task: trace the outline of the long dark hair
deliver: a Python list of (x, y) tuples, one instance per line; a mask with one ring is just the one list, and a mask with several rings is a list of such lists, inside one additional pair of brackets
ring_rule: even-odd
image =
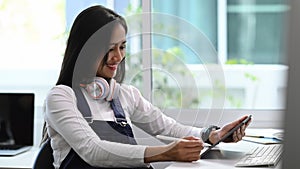
[[(116, 24), (121, 24), (124, 28), (127, 34), (127, 26), (124, 18), (113, 11), (100, 5), (95, 5), (97, 6), (92, 6), (82, 11), (76, 18), (72, 26), (69, 36), (59, 77), (56, 85), (65, 85), (71, 87), (75, 87), (81, 82), (91, 77), (95, 77), (98, 67), (106, 63), (108, 55), (108, 46), (111, 36), (112, 30)], [(114, 79), (121, 84), (125, 76), (125, 60), (123, 60), (118, 67), (116, 75)], [(45, 123), (44, 123), (42, 144), (48, 137)]]
[[(72, 83), (82, 80), (91, 76), (95, 76), (97, 67), (96, 63), (100, 64), (99, 59), (103, 59), (103, 64), (107, 60), (108, 44), (110, 40), (112, 30), (115, 24), (121, 24), (127, 33), (127, 26), (124, 18), (113, 11), (109, 9), (99, 5), (88, 8), (82, 11), (76, 18), (74, 22), (69, 35), (60, 74), (56, 85), (62, 84), (67, 86), (72, 87)], [(125, 74), (125, 59), (119, 66), (119, 68), (114, 79), (120, 83), (123, 81)]]

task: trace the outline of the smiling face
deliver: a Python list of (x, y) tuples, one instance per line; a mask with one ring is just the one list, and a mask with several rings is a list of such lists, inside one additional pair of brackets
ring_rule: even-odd
[(117, 24), (114, 29), (112, 33), (112, 35), (109, 46), (109, 50), (107, 54), (107, 61), (103, 60), (100, 62), (104, 62), (106, 63), (101, 63), (97, 71), (97, 76), (105, 78), (112, 78), (116, 75), (117, 69), (122, 60), (124, 59), (126, 51), (126, 33), (124, 28), (121, 24)]

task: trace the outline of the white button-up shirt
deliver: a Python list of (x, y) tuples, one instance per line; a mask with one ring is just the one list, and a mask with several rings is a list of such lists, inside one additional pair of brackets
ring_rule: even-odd
[[(134, 145), (124, 144), (101, 140), (89, 125), (77, 107), (77, 101), (74, 91), (70, 87), (63, 85), (59, 85), (52, 88), (48, 94), (45, 103), (45, 119), (47, 126), (48, 133), (51, 139), (51, 144), (53, 151), (55, 168), (58, 168), (69, 152), (72, 147), (79, 156), (90, 165), (98, 167), (141, 167), (148, 166), (144, 162), (145, 145)], [(195, 136), (200, 138), (201, 129), (193, 127), (181, 125), (171, 118), (163, 114), (159, 109), (143, 98), (138, 89), (130, 85), (121, 84), (119, 98), (125, 112), (126, 118), (130, 125), (134, 124), (151, 135), (164, 135), (176, 137)], [(89, 96), (85, 90), (82, 90), (85, 97), (91, 110), (93, 120), (114, 121), (114, 114), (109, 102), (102, 100), (96, 100)]]

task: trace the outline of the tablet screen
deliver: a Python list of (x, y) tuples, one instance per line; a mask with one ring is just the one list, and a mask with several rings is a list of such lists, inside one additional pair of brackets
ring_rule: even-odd
[(231, 135), (238, 129), (243, 125), (247, 123), (251, 118), (252, 115), (249, 115), (247, 118), (233, 128), (227, 133), (218, 141), (214, 144), (208, 147), (206, 147), (201, 151), (200, 155), (203, 156), (206, 154), (213, 148), (221, 142), (223, 141)]

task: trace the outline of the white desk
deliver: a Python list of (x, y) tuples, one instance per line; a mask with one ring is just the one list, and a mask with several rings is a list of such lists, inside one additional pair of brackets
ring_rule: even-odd
[[(234, 165), (244, 154), (244, 153), (249, 151), (256, 146), (262, 144), (258, 144), (245, 141), (241, 141), (237, 143), (222, 143), (219, 145), (215, 154), (216, 158), (204, 159), (199, 160), (196, 162), (189, 163), (179, 162), (175, 162), (170, 165), (165, 169), (187, 169), (191, 168), (212, 169), (243, 169), (247, 168), (256, 169), (270, 169), (270, 167), (236, 167)], [(273, 169), (281, 169), (281, 162), (279, 162), (275, 168), (271, 167)]]
[(34, 147), (29, 150), (29, 151), (19, 154), (15, 156), (8, 157), (2, 156), (0, 158), (0, 169), (32, 169), (35, 159), (38, 153), (39, 149), (38, 147)]
[[(237, 143), (221, 143), (217, 149), (219, 149), (223, 157), (216, 159), (202, 159), (196, 162), (191, 163), (175, 162), (170, 165), (165, 169), (186, 169), (191, 168), (212, 169), (218, 168), (221, 169), (239, 169), (238, 167), (234, 167), (235, 162), (246, 152), (250, 151), (251, 149), (259, 144), (249, 142), (245, 141), (242, 141)], [(30, 151), (11, 157), (0, 157), (0, 169), (32, 169), (33, 164), (36, 157), (38, 153), (39, 147), (33, 147)], [(256, 167), (251, 167), (251, 169), (269, 169), (271, 168)], [(276, 167), (271, 169), (281, 169), (281, 162)], [(218, 155), (220, 153), (215, 153)], [(248, 167), (243, 167), (243, 169)]]

